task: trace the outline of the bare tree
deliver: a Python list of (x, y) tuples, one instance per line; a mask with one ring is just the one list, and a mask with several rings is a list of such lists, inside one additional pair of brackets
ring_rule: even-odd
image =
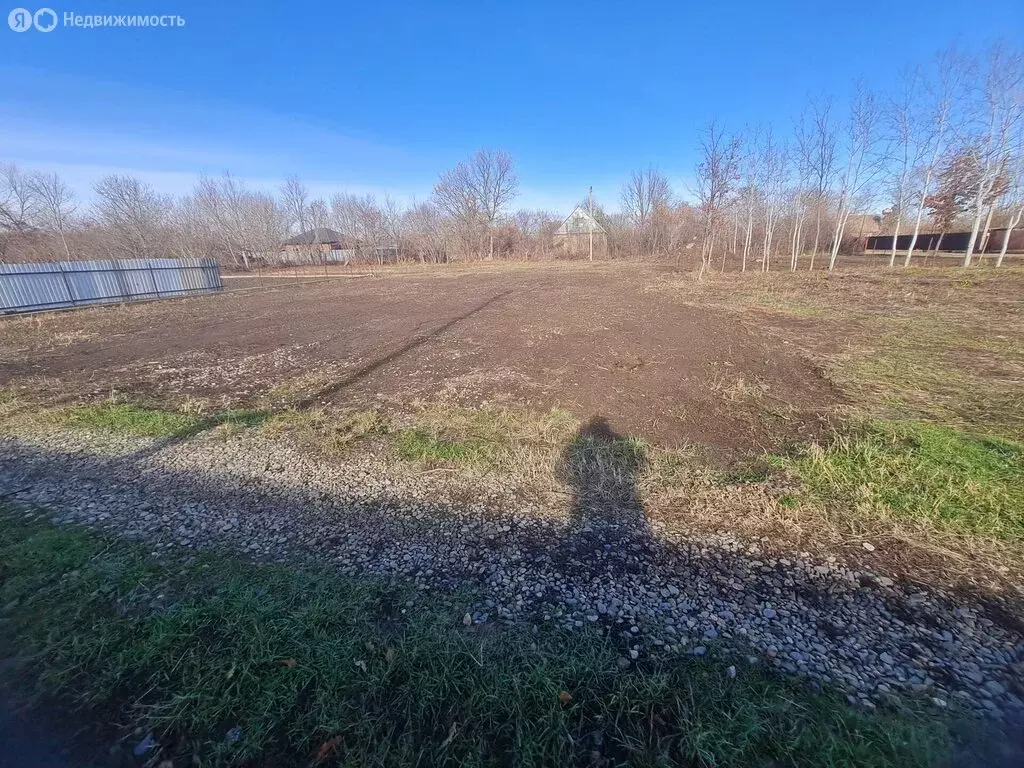
[[(299, 235), (306, 234), (310, 230), (309, 193), (307, 188), (300, 180), (297, 175), (290, 175), (280, 189), (280, 197), (281, 205), (287, 217), (288, 223), (288, 230)], [(307, 261), (310, 253), (306, 252)]]
[(24, 173), (14, 164), (2, 164), (0, 168), (0, 258), (6, 258), (10, 247), (15, 242), (24, 242), (30, 239), (32, 233), (39, 223), (39, 202), (30, 181), (30, 176)]
[(13, 231), (25, 231), (37, 225), (40, 205), (35, 189), (31, 182), (31, 175), (25, 173), (16, 165), (12, 163), (0, 166), (0, 227)]
[[(289, 227), (284, 211), (268, 193), (249, 191), (241, 180), (226, 171), (220, 178), (201, 176), (192, 197), (193, 205), (178, 212), (179, 226), (194, 230), (197, 236), (202, 231), (209, 243), (216, 245), (216, 252), (222, 256), (226, 253), (227, 263), (249, 270), (255, 257), (260, 264), (277, 258), (278, 249)], [(186, 215), (199, 217), (195, 225), (184, 219)]]
[(385, 195), (382, 208), (384, 230), (387, 238), (390, 242), (387, 247), (394, 247), (396, 260), (401, 261), (405, 237), (407, 230), (408, 221), (404, 207), (392, 197)]
[(213, 229), (200, 200), (194, 195), (183, 197), (174, 201), (168, 216), (168, 228), (171, 249), (174, 253), (184, 258), (218, 257), (219, 250)]
[(786, 191), (788, 160), (786, 149), (777, 142), (770, 128), (764, 135), (759, 150), (761, 157), (759, 165), (759, 185), (764, 207), (763, 216), (762, 271), (770, 271), (770, 260), (774, 236)]
[(934, 77), (927, 80), (922, 90), (928, 106), (920, 108), (925, 112), (925, 119), (913, 123), (912, 139), (917, 147), (916, 155), (925, 161), (919, 171), (921, 182), (917, 195), (917, 213), (910, 242), (903, 263), (904, 268), (909, 266), (916, 246), (927, 201), (932, 192), (932, 187), (948, 146), (951, 129), (955, 127), (954, 118), (954, 107), (966, 70), (966, 63), (952, 48), (939, 54), (935, 59)]
[(412, 253), (422, 262), (441, 263), (447, 261), (448, 251), (449, 225), (442, 213), (433, 203), (426, 202), (413, 205), (405, 214), (407, 235)]
[(975, 135), (969, 149), (978, 170), (978, 180), (972, 201), (973, 226), (964, 255), (963, 266), (970, 267), (983, 218), (990, 212), (998, 196), (1000, 180), (1005, 186), (1006, 174), (1012, 162), (1011, 151), (1024, 116), (1024, 58), (1020, 52), (1010, 51), (1001, 44), (992, 49), (981, 86), (980, 101), (983, 108), (983, 121)]
[(281, 205), (289, 219), (289, 227), (297, 228), (297, 233), (307, 232), (309, 215), (309, 191), (295, 174), (287, 178), (280, 190)]
[[(761, 156), (757, 149), (760, 143), (760, 131), (758, 127), (747, 139), (745, 143), (746, 148), (738, 157), (738, 164), (742, 185), (738, 191), (738, 198), (737, 202), (744, 212), (743, 243), (741, 261), (741, 272), (745, 272), (752, 245), (755, 218), (761, 203), (761, 192), (758, 185), (763, 175), (760, 166)], [(723, 258), (722, 268), (724, 272), (725, 263)]]
[(333, 196), (331, 202), (331, 217), (340, 231), (354, 239), (355, 249), (361, 258), (373, 258), (379, 263), (383, 263), (384, 249), (390, 247), (388, 225), (385, 212), (380, 208), (374, 196), (370, 195), (361, 196), (343, 193)]
[(1013, 147), (1008, 172), (1008, 183), (1004, 201), (1006, 215), (1004, 233), (995, 267), (1000, 267), (1004, 262), (1011, 236), (1024, 217), (1024, 125), (1017, 132), (1016, 140)]
[(892, 203), (893, 223), (893, 236), (888, 267), (894, 268), (901, 225), (906, 213), (911, 192), (909, 188), (913, 169), (919, 162), (919, 143), (915, 141), (914, 114), (916, 107), (915, 94), (919, 86), (920, 75), (916, 69), (909, 69), (903, 75), (901, 93), (888, 103), (884, 118), (889, 147), (888, 158), (888, 190)]
[(837, 136), (831, 115), (832, 104), (831, 99), (814, 99), (803, 113), (797, 128), (797, 151), (810, 179), (809, 196), (815, 212), (815, 231), (809, 267), (813, 271), (815, 258), (819, 249), (824, 214), (827, 208), (830, 192), (835, 179), (837, 162), (836, 155)]
[(853, 208), (870, 182), (874, 180), (879, 167), (879, 158), (876, 154), (878, 110), (874, 96), (866, 91), (858, 84), (852, 103), (847, 126), (845, 151), (846, 157), (845, 168), (841, 178), (836, 219), (829, 261), (829, 270), (833, 271), (844, 236), (846, 225)]
[(318, 198), (311, 201), (307, 209), (307, 217), (310, 228), (310, 261), (320, 261), (323, 267), (325, 276), (327, 273), (327, 251), (322, 247), (327, 241), (323, 238), (330, 222), (330, 212), (324, 200)]
[(471, 230), (478, 221), (486, 227), (489, 241), (488, 255), (493, 258), (493, 226), (506, 207), (517, 195), (518, 181), (511, 155), (506, 152), (480, 149), (467, 161), (459, 163), (455, 168), (442, 173), (434, 189), (434, 197), (439, 207)]
[(696, 168), (696, 189), (702, 222), (701, 264), (698, 279), (702, 278), (704, 271), (710, 266), (715, 240), (723, 214), (727, 207), (737, 179), (740, 144), (738, 138), (727, 136), (722, 126), (713, 120), (706, 126), (701, 139), (701, 159)]
[(467, 165), (461, 162), (458, 166), (442, 174), (433, 191), (433, 202), (437, 209), (449, 217), (453, 229), (461, 241), (464, 249), (472, 248), (479, 255), (482, 249), (478, 235), (484, 230), (485, 220), (481, 204), (474, 191)]
[(636, 236), (636, 248), (635, 255), (640, 256), (645, 250), (653, 254), (657, 251), (660, 239), (658, 229), (655, 225), (657, 216), (664, 213), (672, 204), (671, 187), (666, 177), (651, 165), (647, 169), (634, 171), (620, 193), (623, 213), (631, 220)]
[[(237, 266), (249, 267), (242, 241), (244, 237), (241, 204), (244, 193), (239, 182), (226, 171), (220, 180), (205, 176), (201, 176), (193, 195), (195, 215), (201, 217), (209, 239), (213, 242), (219, 242), (228, 255), (231, 262)], [(191, 226), (187, 219), (182, 222), (182, 226)], [(189, 210), (181, 210), (182, 215), (190, 215)]]
[(132, 176), (112, 175), (102, 178), (94, 187), (97, 199), (94, 207), (100, 223), (106, 227), (111, 236), (111, 249), (114, 254), (130, 258), (149, 258), (162, 255), (166, 250), (164, 231), (172, 205), (171, 199), (154, 191), (149, 185)]
[(1019, 183), (1013, 196), (1013, 206), (1010, 210), (995, 267), (1001, 267), (1005, 259), (1010, 239), (1014, 231), (1020, 224), (1024, 215), (1024, 194), (1022, 194)]
[(38, 215), (44, 225), (57, 232), (66, 257), (70, 260), (71, 253), (66, 236), (71, 225), (71, 220), (77, 211), (77, 206), (73, 192), (56, 173), (49, 174), (39, 173), (28, 177), (28, 185), (38, 202)]

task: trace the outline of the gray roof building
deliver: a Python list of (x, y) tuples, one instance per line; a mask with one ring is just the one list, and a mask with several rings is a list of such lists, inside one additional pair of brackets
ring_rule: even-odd
[(606, 234), (605, 230), (600, 224), (586, 208), (582, 206), (577, 206), (556, 231), (555, 236), (560, 235), (564, 236), (584, 234)]

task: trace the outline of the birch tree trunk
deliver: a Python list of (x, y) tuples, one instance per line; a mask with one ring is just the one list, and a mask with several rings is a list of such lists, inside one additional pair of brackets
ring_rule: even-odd
[(1021, 206), (1008, 224), (1004, 236), (1000, 251), (995, 266), (1001, 268), (1007, 251), (1009, 241), (1013, 230), (1019, 225), (1024, 214), (1024, 206)]
[(833, 271), (836, 262), (842, 239), (845, 233), (846, 226), (850, 213), (849, 211), (845, 209), (845, 205), (841, 201), (833, 242), (831, 246), (828, 271)]
[(911, 240), (906, 253), (903, 264), (904, 268), (910, 266), (913, 253), (918, 238), (929, 187), (932, 170), (930, 167), (926, 172), (924, 183), (921, 194)]
[(970, 237), (966, 248), (962, 265), (964, 267), (970, 267), (972, 263), (973, 253), (981, 227), (981, 223), (984, 216), (984, 211), (983, 200), (984, 196), (983, 185), (979, 183), (979, 187), (975, 199), (975, 214)]
[(990, 203), (988, 209), (982, 233), (980, 248), (980, 253), (979, 260), (983, 261), (987, 250), (990, 237), (991, 225), (994, 212), (994, 203)]
[(897, 247), (897, 241), (899, 236), (902, 219), (902, 214), (897, 214), (897, 218), (895, 224), (892, 247), (890, 255), (889, 266), (890, 269), (894, 267), (895, 263)]
[(748, 211), (748, 216), (742, 258), (741, 272), (745, 272), (752, 236), (753, 218), (754, 214), (752, 204)]
[(795, 218), (791, 240), (791, 271), (797, 271), (798, 267), (800, 244), (802, 238), (803, 212)]
[(809, 271), (813, 271), (816, 254), (820, 244), (821, 222), (821, 207), (822, 201), (818, 200), (816, 207), (816, 217), (815, 234), (809, 266)]

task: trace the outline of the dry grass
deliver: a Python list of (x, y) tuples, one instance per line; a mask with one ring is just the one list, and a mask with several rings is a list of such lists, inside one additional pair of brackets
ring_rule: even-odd
[[(1024, 268), (964, 270), (954, 268), (859, 272), (713, 276), (700, 284), (688, 279), (659, 281), (651, 289), (673, 293), (690, 305), (720, 309), (738, 322), (769, 331), (782, 342), (802, 349), (840, 389), (849, 405), (836, 411), (840, 428), (830, 446), (809, 446), (802, 456), (774, 461), (785, 469), (781, 477), (760, 479), (740, 495), (712, 486), (688, 485), (677, 500), (688, 505), (688, 517), (723, 513), (723, 527), (753, 535), (777, 528), (787, 540), (856, 550), (864, 541), (887, 553), (890, 566), (902, 564), (924, 580), (966, 577), (998, 589), (1021, 580), (1022, 545), (1017, 497), (1022, 491), (1019, 468), (994, 470), (988, 461), (977, 460), (980, 445), (1020, 445), (1024, 428)], [(765, 402), (755, 383), (724, 376), (715, 379), (715, 392), (740, 406)], [(672, 504), (670, 497), (647, 500), (656, 508)], [(763, 485), (768, 492), (758, 505), (756, 489)]]
[(1002, 269), (982, 268), (969, 271), (947, 268), (838, 273), (782, 273), (715, 276), (701, 283), (676, 280), (658, 282), (652, 289), (678, 293), (685, 303), (722, 309), (747, 324), (770, 329), (779, 339), (804, 349), (817, 362), (861, 415), (883, 418), (910, 418), (1016, 438), (1024, 436), (1024, 315), (1024, 269), (1015, 267)]
[[(852, 480), (827, 498), (809, 491), (796, 464), (789, 459), (760, 460), (727, 472), (712, 469), (692, 450), (669, 450), (632, 439), (594, 440), (584, 432), (580, 423), (564, 412), (491, 407), (474, 409), (421, 401), (405, 413), (373, 411), (311, 411), (280, 414), (265, 429), (286, 430), (329, 460), (343, 460), (353, 452), (371, 450), (397, 473), (445, 470), (452, 484), (471, 488), (478, 478), (496, 478), (520, 495), (563, 509), (583, 501), (594, 510), (618, 508), (620, 517), (640, 509), (652, 526), (664, 535), (719, 534), (760, 541), (766, 546), (831, 554), (844, 553), (856, 561), (866, 558), (863, 542), (871, 542), (879, 559), (898, 557), (919, 579), (952, 583), (964, 575), (963, 562), (972, 562), (972, 580), (1000, 590), (1023, 574), (1024, 546), (1017, 535), (1005, 536), (996, 527), (1018, 524), (1002, 516), (1014, 512), (988, 491), (981, 495), (995, 499), (989, 525), (950, 525), (946, 519), (903, 513), (886, 502), (885, 488), (875, 487), (881, 497), (857, 499), (858, 483)], [(942, 494), (942, 455), (907, 495), (930, 489)], [(974, 503), (969, 493), (957, 498), (962, 510)], [(811, 445), (807, 457), (824, 456), (824, 449)], [(952, 442), (947, 457), (960, 451)], [(865, 446), (846, 442), (856, 452)], [(1012, 481), (1006, 492), (1017, 493)]]
[[(680, 533), (719, 532), (750, 539), (766, 539), (778, 546), (865, 557), (864, 542), (873, 543), (876, 556), (938, 579), (955, 579), (969, 562), (973, 575), (998, 585), (1021, 577), (1024, 550), (1019, 541), (992, 528), (952, 527), (927, 515), (903, 514), (889, 499), (858, 494), (861, 483), (848, 484), (832, 495), (816, 493), (799, 465), (757, 466), (724, 474), (708, 467), (695, 451), (672, 450), (640, 443), (599, 445), (580, 435), (580, 423), (563, 411), (534, 411), (513, 403), (471, 409), (444, 402), (383, 402), (379, 407), (359, 410), (291, 407), (336, 379), (335, 372), (316, 369), (280, 383), (260, 405), (275, 414), (258, 428), (292, 440), (331, 461), (344, 461), (356, 452), (372, 452), (396, 472), (438, 472), (469, 488), (481, 477), (545, 500), (552, 507), (567, 508), (579, 487), (606, 487), (611, 496), (633, 488), (650, 521), (661, 530)], [(1022, 441), (1024, 429), (1024, 268), (970, 270), (944, 269), (827, 273), (716, 275), (705, 281), (660, 280), (651, 289), (677, 294), (680, 301), (723, 310), (723, 321), (750, 325), (806, 352), (842, 392), (849, 405), (836, 414), (853, 420), (912, 419), (947, 428)], [(787, 407), (757, 379), (723, 372), (713, 378), (712, 392), (736, 408), (748, 409), (768, 425), (787, 416)], [(43, 415), (30, 390), (0, 392), (0, 424), (29, 423)], [(185, 396), (160, 405), (204, 424), (227, 405)], [(806, 449), (811, 468), (844, 454), (833, 445)], [(525, 265), (462, 265), (443, 270), (446, 275), (474, 274), (481, 270), (522, 269)], [(230, 420), (213, 428), (223, 437), (249, 427)], [(27, 319), (18, 322), (43, 337), (46, 322)], [(855, 455), (865, 446), (850, 442), (848, 454)], [(409, 267), (394, 274), (429, 274)], [(929, 475), (936, 481), (944, 476), (941, 466)], [(846, 427), (836, 441), (853, 437)], [(595, 469), (600, 483), (585, 480)], [(627, 356), (620, 361), (626, 368), (636, 363)]]

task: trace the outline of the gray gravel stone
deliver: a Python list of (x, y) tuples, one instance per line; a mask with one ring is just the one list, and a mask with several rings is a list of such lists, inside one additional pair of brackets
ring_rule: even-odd
[(16, 503), (46, 505), (57, 523), (82, 523), (150, 542), (155, 553), (171, 547), (218, 548), (277, 563), (310, 558), (332, 563), (343, 573), (403, 580), (421, 590), (474, 589), (482, 601), (466, 614), (470, 623), (518, 621), (576, 629), (592, 623), (623, 643), (620, 665), (647, 653), (706, 655), (707, 645), (690, 646), (694, 638), (710, 638), (751, 658), (818, 682), (840, 684), (863, 707), (871, 706), (869, 695), (920, 695), (960, 704), (996, 717), (1019, 710), (1024, 667), (1024, 637), (980, 604), (966, 604), (939, 590), (904, 589), (891, 577), (850, 571), (837, 556), (813, 557), (808, 553), (770, 554), (757, 542), (741, 541), (726, 534), (698, 535), (662, 520), (636, 526), (574, 520), (565, 506), (545, 506), (490, 477), (463, 479), (442, 473), (407, 471), (367, 454), (326, 463), (287, 439), (250, 431), (229, 439), (208, 435), (181, 442), (73, 432), (42, 431), (0, 436), (0, 492)]

